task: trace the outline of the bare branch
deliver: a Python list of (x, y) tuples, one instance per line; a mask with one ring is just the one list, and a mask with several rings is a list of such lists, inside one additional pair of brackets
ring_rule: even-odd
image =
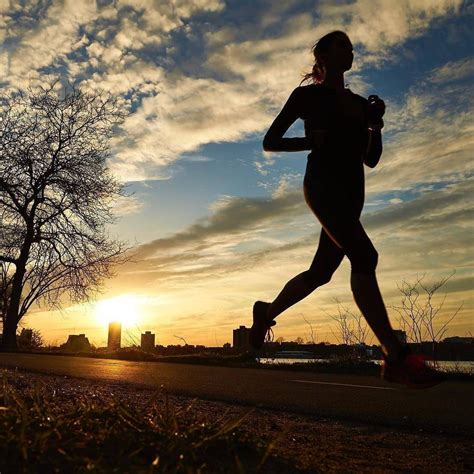
[(116, 221), (113, 211), (113, 201), (123, 195), (123, 184), (110, 174), (106, 164), (110, 154), (109, 140), (112, 135), (112, 126), (121, 121), (126, 114), (118, 108), (116, 99), (109, 96), (103, 97), (101, 92), (86, 93), (69, 83), (59, 93), (55, 90), (58, 79), (41, 86), (18, 92), (0, 94), (0, 177), (0, 265), (15, 264), (15, 273), (10, 272), (9, 283), (12, 288), (11, 295), (2, 312), (13, 320), (26, 314), (33, 303), (45, 302), (51, 307), (60, 307), (60, 295), (67, 294), (72, 301), (86, 301), (112, 273), (112, 267), (127, 260), (124, 255), (128, 249), (125, 243), (108, 238), (105, 228)]
[[(403, 282), (401, 286), (397, 284), (398, 288), (402, 294), (402, 299), (401, 306), (391, 306), (399, 315), (399, 324), (401, 329), (406, 332), (407, 338), (410, 342), (420, 343), (428, 340), (434, 343), (440, 341), (448, 329), (448, 325), (458, 313), (462, 305), (456, 310), (454, 314), (443, 323), (438, 323), (439, 314), (446, 300), (447, 294), (445, 294), (441, 302), (435, 307), (434, 298), (436, 293), (455, 273), (455, 269), (451, 274), (429, 285), (422, 283), (425, 276), (417, 277), (414, 283)], [(424, 303), (420, 298), (420, 288), (424, 293)]]

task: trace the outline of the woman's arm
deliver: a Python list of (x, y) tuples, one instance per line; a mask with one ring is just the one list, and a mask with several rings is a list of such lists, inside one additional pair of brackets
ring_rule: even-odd
[(378, 164), (383, 150), (382, 147), (382, 143), (381, 130), (384, 126), (383, 116), (385, 112), (385, 102), (376, 95), (370, 95), (365, 103), (366, 107), (366, 113), (368, 129), (368, 144), (364, 159), (364, 163), (369, 167), (374, 168)]
[(382, 154), (383, 149), (382, 144), (382, 139), (381, 130), (374, 129), (369, 128), (368, 133), (368, 145), (364, 160), (364, 163), (371, 168), (374, 168), (378, 163)]
[(302, 151), (311, 149), (308, 137), (300, 138), (283, 138), (283, 136), (288, 129), (299, 117), (299, 112), (301, 105), (301, 89), (295, 88), (282, 109), (271, 125), (264, 137), (263, 142), (263, 149), (266, 151), (281, 152), (291, 152)]

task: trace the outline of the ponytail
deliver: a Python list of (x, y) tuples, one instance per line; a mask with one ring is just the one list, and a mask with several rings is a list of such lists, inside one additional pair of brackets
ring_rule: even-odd
[(322, 37), (315, 43), (311, 49), (312, 54), (314, 58), (314, 63), (312, 67), (312, 71), (303, 75), (300, 85), (305, 81), (310, 80), (315, 84), (323, 82), (325, 75), (325, 68), (320, 55), (328, 50), (336, 36), (342, 34), (347, 36), (345, 32), (339, 30), (335, 30), (327, 34)]
[(311, 72), (304, 74), (303, 78), (300, 84), (308, 80), (312, 80), (312, 82), (316, 84), (322, 82), (324, 79), (324, 72), (325, 74), (324, 66), (319, 64), (316, 58), (311, 71)]

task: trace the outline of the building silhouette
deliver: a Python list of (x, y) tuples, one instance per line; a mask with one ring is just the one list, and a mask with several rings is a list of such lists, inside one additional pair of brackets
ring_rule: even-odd
[(154, 334), (149, 331), (147, 331), (143, 334), (141, 334), (141, 349), (144, 351), (153, 351), (155, 347), (155, 334)]
[(250, 347), (249, 336), (250, 338), (250, 328), (246, 328), (245, 326), (241, 326), (238, 328), (233, 330), (233, 347), (242, 350), (248, 350)]
[(67, 352), (85, 352), (91, 350), (91, 346), (89, 341), (85, 334), (80, 334), (78, 335), (69, 335), (67, 342), (61, 345), (60, 349)]
[(453, 337), (448, 337), (443, 340), (444, 343), (454, 343), (469, 344), (473, 344), (474, 342), (474, 338), (472, 337), (452, 336)]
[(109, 350), (115, 350), (120, 349), (121, 345), (121, 322), (110, 322), (108, 330), (108, 342), (107, 346)]

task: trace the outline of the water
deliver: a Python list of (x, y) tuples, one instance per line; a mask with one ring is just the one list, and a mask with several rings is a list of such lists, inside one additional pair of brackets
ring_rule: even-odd
[[(465, 373), (474, 373), (474, 361), (437, 361), (438, 366), (441, 371), (455, 371)], [(334, 362), (334, 360), (328, 359), (306, 358), (260, 358), (259, 362), (263, 364), (276, 364), (274, 365), (282, 364), (309, 363), (313, 362), (323, 363), (329, 363)], [(372, 362), (381, 366), (382, 361), (380, 360), (368, 360), (368, 362)]]
[(258, 359), (260, 363), (265, 364), (285, 364), (302, 363), (321, 362), (326, 363), (333, 362), (332, 360), (328, 359), (306, 358), (283, 358), (277, 357), (279, 358), (262, 358)]

